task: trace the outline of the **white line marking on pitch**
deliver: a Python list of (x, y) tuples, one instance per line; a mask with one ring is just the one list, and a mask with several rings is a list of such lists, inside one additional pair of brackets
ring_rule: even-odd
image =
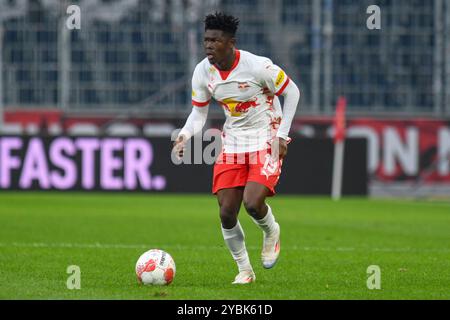
[[(93, 249), (139, 249), (162, 248), (169, 248), (181, 250), (187, 250), (191, 249), (200, 250), (224, 250), (224, 246), (184, 245), (171, 245), (167, 244), (163, 245), (159, 244), (108, 244), (96, 242), (97, 243), (53, 243), (33, 242), (29, 243), (13, 242), (11, 243), (0, 243), (0, 247), (12, 247), (35, 248), (70, 248)], [(450, 248), (399, 248), (388, 248), (366, 247), (312, 247), (288, 246), (284, 246), (284, 250), (305, 251), (320, 251), (347, 252), (362, 251), (385, 252), (437, 252), (446, 253), (450, 252)], [(261, 248), (257, 246), (248, 246), (247, 248), (251, 250), (258, 250)]]

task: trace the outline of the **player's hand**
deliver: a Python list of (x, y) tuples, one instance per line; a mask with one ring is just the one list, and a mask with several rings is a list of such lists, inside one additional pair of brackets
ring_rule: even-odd
[(271, 153), (274, 161), (276, 161), (281, 160), (285, 158), (287, 154), (287, 146), (288, 142), (285, 139), (278, 137), (273, 140), (271, 147)]
[(183, 157), (186, 143), (187, 142), (187, 138), (183, 135), (180, 135), (175, 141), (173, 145), (173, 151), (179, 160)]
[(278, 138), (279, 146), (279, 153), (280, 159), (284, 159), (286, 157), (288, 149), (288, 144), (286, 140), (282, 138)]

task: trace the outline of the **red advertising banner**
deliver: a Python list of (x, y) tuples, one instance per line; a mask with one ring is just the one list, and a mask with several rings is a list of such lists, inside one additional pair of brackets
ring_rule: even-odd
[[(450, 121), (422, 119), (402, 120), (379, 119), (373, 118), (356, 118), (347, 120), (347, 137), (367, 138), (368, 144), (368, 169), (372, 179), (383, 182), (396, 181), (419, 181), (433, 183), (450, 182)], [(302, 135), (312, 137), (327, 136), (331, 137), (334, 131), (332, 119), (311, 119), (298, 119), (293, 126), (293, 130)]]

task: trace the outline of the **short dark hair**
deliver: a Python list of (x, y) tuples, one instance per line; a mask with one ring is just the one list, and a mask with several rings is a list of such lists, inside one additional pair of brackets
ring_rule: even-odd
[(214, 14), (210, 14), (206, 16), (205, 21), (205, 30), (220, 30), (234, 37), (237, 31), (239, 23), (239, 19), (229, 15), (219, 12), (215, 12)]

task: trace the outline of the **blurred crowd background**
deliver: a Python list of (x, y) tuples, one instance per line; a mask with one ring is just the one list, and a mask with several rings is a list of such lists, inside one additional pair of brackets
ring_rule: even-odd
[[(93, 110), (123, 112), (131, 109), (159, 113), (164, 113), (190, 109), (190, 78), (195, 64), (204, 58), (202, 47), (203, 20), (206, 13), (220, 10), (239, 16), (241, 23), (238, 34), (238, 47), (268, 57), (281, 66), (300, 84), (303, 94), (301, 111), (312, 114), (332, 113), (337, 95), (347, 96), (350, 111), (374, 115), (385, 113), (423, 114), (437, 116), (450, 115), (450, 5), (444, 0), (361, 0), (357, 1), (343, 0), (134, 0), (17, 0), (13, 1), (3, 0), (0, 4), (0, 19), (3, 31), (2, 58), (3, 102), (6, 108), (62, 108), (68, 110)], [(71, 4), (81, 5), (82, 30), (69, 31), (61, 26), (68, 17), (65, 9)], [(382, 15), (381, 30), (369, 30), (366, 25), (368, 17), (367, 8), (374, 3), (380, 7)]]

